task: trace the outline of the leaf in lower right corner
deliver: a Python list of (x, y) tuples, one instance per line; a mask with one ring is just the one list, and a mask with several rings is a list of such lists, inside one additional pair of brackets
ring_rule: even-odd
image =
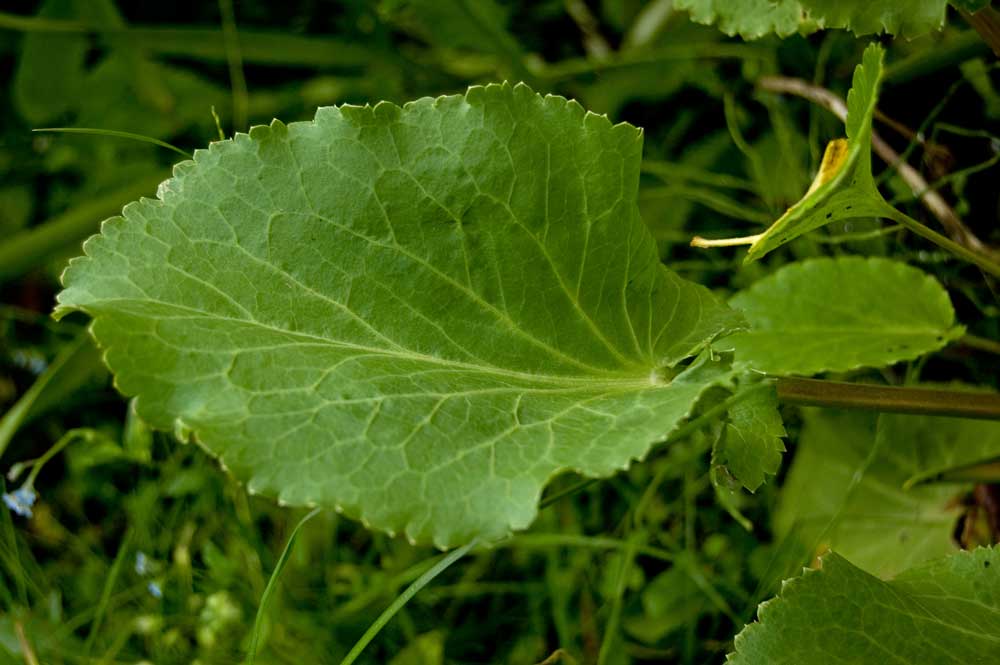
[(869, 573), (888, 579), (905, 569), (956, 552), (954, 533), (962, 512), (962, 496), (970, 490), (970, 484), (925, 482), (910, 486), (915, 480), (930, 479), (952, 468), (961, 467), (1000, 457), (1000, 422), (970, 419), (818, 409), (804, 409), (802, 429), (774, 517), (774, 529), (777, 537), (794, 537), (810, 552), (832, 548)]
[(907, 570), (888, 582), (864, 572), (834, 552), (824, 557), (821, 570), (806, 570), (802, 576), (785, 582), (779, 596), (760, 605), (757, 622), (749, 625), (735, 638), (735, 650), (726, 661), (731, 665), (830, 663), (858, 665), (881, 665), (888, 662), (940, 665), (995, 662), (1000, 624), (1000, 549), (982, 548), (966, 551)]

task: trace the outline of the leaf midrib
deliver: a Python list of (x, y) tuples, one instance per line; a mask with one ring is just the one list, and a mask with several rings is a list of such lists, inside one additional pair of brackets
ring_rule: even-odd
[[(307, 339), (320, 345), (342, 349), (348, 349), (375, 355), (425, 363), (477, 373), (508, 377), (524, 381), (563, 384), (578, 384), (583, 387), (602, 387), (613, 388), (626, 392), (630, 390), (662, 387), (667, 384), (651, 380), (649, 375), (642, 377), (623, 375), (619, 378), (596, 379), (579, 376), (523, 372), (501, 368), (494, 365), (480, 365), (432, 356), (407, 349), (402, 352), (331, 339), (299, 331), (292, 331), (275, 327), (254, 319), (241, 319), (208, 312), (195, 308), (145, 297), (141, 298), (101, 298), (95, 301), (103, 304), (120, 303), (155, 304), (162, 307), (175, 309), (211, 321), (221, 321), (256, 327), (283, 335)], [(98, 314), (92, 305), (79, 307), (96, 319)], [(235, 347), (233, 351), (244, 350)], [(160, 319), (167, 317), (149, 317)]]

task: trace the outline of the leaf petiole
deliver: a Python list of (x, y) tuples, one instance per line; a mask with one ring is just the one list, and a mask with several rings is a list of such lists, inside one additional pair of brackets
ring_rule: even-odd
[(914, 233), (930, 241), (960, 258), (974, 264), (985, 272), (996, 277), (1000, 277), (1000, 266), (981, 254), (953, 241), (886, 203), (883, 212), (884, 216), (898, 223)]
[(776, 385), (779, 401), (790, 404), (851, 409), (863, 409), (888, 412), (1000, 420), (1000, 394), (954, 390), (885, 386), (799, 378), (778, 378)]

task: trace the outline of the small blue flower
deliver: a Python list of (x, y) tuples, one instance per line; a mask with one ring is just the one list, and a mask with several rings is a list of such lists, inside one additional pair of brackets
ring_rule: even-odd
[(158, 599), (162, 598), (163, 594), (162, 590), (160, 586), (157, 582), (152, 581), (147, 584), (147, 590), (153, 597)]
[(2, 497), (4, 503), (10, 510), (19, 515), (26, 518), (31, 518), (33, 514), (31, 508), (36, 502), (37, 496), (32, 487), (28, 486), (23, 486), (11, 493), (5, 493)]
[(137, 574), (144, 577), (149, 571), (148, 560), (146, 554), (141, 551), (136, 552), (134, 569)]

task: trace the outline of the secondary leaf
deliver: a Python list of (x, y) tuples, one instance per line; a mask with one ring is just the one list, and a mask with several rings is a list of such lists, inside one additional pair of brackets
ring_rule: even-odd
[(499, 536), (532, 522), (543, 483), (565, 469), (603, 477), (641, 457), (687, 415), (703, 390), (729, 375), (725, 365), (706, 354), (686, 369), (677, 365), (741, 323), (738, 316), (703, 288), (683, 280), (659, 263), (654, 242), (638, 216), (636, 200), (642, 133), (587, 112), (573, 102), (505, 84), (470, 88), (469, 93), (393, 106), (321, 108), (313, 121), (260, 127), (197, 152), (159, 189), (159, 198), (131, 204), (84, 246), (88, 256), (74, 261), (65, 274), (56, 315), (78, 308), (95, 317), (92, 329), (122, 392), (137, 397), (138, 413), (155, 427), (189, 431), (255, 492), (277, 496), (283, 503), (334, 507), (377, 528), (444, 546)]
[(934, 472), (991, 459), (1000, 455), (1000, 422), (924, 416), (866, 413), (803, 409), (804, 426), (775, 517), (775, 529), (781, 535), (794, 533), (807, 547), (834, 548), (864, 570), (885, 577), (915, 564), (955, 551), (952, 535), (961, 507), (956, 499), (968, 488), (954, 484), (925, 484), (907, 488), (913, 480)]
[(867, 366), (878, 367), (913, 358), (941, 348), (965, 331), (955, 323), (955, 315), (947, 292), (933, 277), (903, 263), (881, 258), (839, 257), (806, 260), (783, 267), (733, 297), (729, 303), (744, 314), (751, 326), (748, 331), (736, 333), (725, 341), (735, 349), (737, 362), (745, 363), (756, 370), (774, 374), (813, 374), (824, 371), (842, 371)]
[(763, 484), (767, 476), (777, 474), (785, 448), (782, 439), (786, 434), (778, 408), (777, 394), (772, 387), (765, 390), (756, 390), (750, 396), (734, 405), (729, 411), (729, 419), (723, 435), (713, 451), (713, 462), (725, 465), (729, 472), (748, 490), (753, 492)]
[(677, 0), (676, 7), (690, 11), (691, 19), (699, 23), (714, 24), (722, 31), (730, 35), (738, 34), (747, 39), (755, 39), (772, 33), (784, 37), (797, 32), (809, 33), (821, 28), (846, 28), (858, 35), (886, 32), (890, 34), (914, 37), (940, 28), (943, 24), (947, 0), (910, 0), (904, 3), (897, 0)]
[(735, 639), (735, 651), (726, 661), (734, 665), (753, 664), (840, 663), (858, 665), (893, 663), (963, 664), (991, 662), (997, 650), (1000, 620), (1000, 550), (983, 548), (961, 553), (906, 571), (888, 583), (868, 574), (833, 552), (823, 558), (821, 570), (806, 570), (801, 577), (786, 582), (779, 596), (760, 605), (758, 622), (748, 625)]
[(884, 215), (887, 205), (877, 190), (871, 171), (871, 142), (872, 120), (882, 74), (883, 50), (873, 43), (865, 51), (862, 64), (855, 68), (852, 87), (847, 97), (846, 142), (839, 140), (832, 142), (826, 151), (821, 169), (806, 195), (794, 205), (751, 244), (746, 259), (753, 262), (782, 245), (812, 230), (833, 222), (854, 218)]

